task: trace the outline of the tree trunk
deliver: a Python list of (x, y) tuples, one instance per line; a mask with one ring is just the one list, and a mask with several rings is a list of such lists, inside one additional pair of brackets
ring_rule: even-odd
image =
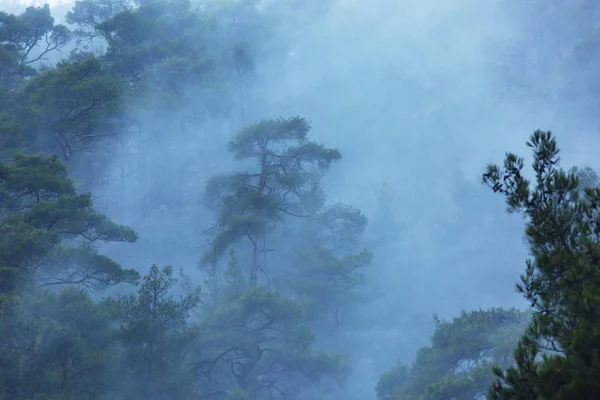
[(257, 283), (258, 275), (260, 246), (261, 241), (260, 240), (260, 234), (255, 234), (253, 240), (253, 257), (250, 278), (250, 283), (253, 284)]

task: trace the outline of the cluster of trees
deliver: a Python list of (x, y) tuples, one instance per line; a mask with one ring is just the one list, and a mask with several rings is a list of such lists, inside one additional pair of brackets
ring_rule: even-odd
[[(204, 199), (215, 215), (208, 248), (200, 263), (208, 276), (200, 289), (184, 272), (154, 265), (142, 277), (138, 269), (126, 268), (100, 252), (102, 243), (135, 243), (139, 236), (133, 229), (118, 224), (94, 209), (91, 195), (79, 192), (99, 161), (106, 161), (131, 131), (145, 131), (147, 139), (164, 140), (166, 134), (147, 124), (143, 117), (158, 109), (176, 115), (171, 121), (190, 120), (177, 117), (189, 111), (196, 118), (230, 118), (236, 102), (227, 103), (228, 85), (241, 84), (254, 65), (249, 52), (262, 50), (215, 39), (225, 24), (222, 9), (199, 12), (187, 0), (129, 3), (112, 1), (79, 1), (67, 15), (67, 21), (77, 29), (56, 25), (48, 7), (29, 7), (19, 15), (0, 13), (0, 328), (0, 398), (7, 399), (290, 399), (304, 392), (314, 399), (321, 390), (343, 383), (351, 368), (346, 354), (321, 349), (326, 336), (340, 335), (355, 304), (368, 300), (364, 271), (373, 256), (360, 245), (367, 218), (358, 209), (342, 204), (329, 204), (320, 185), (321, 176), (342, 157), (339, 151), (308, 139), (311, 124), (301, 116), (262, 121), (240, 129), (227, 147), (239, 170), (214, 177), (207, 182)], [(40, 64), (71, 46), (71, 55), (53, 65)], [(125, 294), (109, 295), (105, 290), (118, 285), (130, 285)], [(272, 266), (266, 264), (267, 252), (273, 253)], [(219, 97), (211, 99), (210, 92), (219, 90)]]
[[(173, 292), (177, 281), (172, 267), (153, 267), (141, 280), (138, 271), (123, 268), (114, 261), (98, 253), (95, 242), (120, 241), (135, 242), (136, 233), (95, 212), (89, 195), (77, 194), (63, 164), (54, 156), (16, 154), (13, 162), (0, 164), (0, 204), (2, 212), (0, 227), (0, 282), (1, 394), (6, 399), (89, 399), (98, 398), (149, 399), (221, 397), (231, 399), (287, 398), (312, 383), (341, 382), (348, 370), (344, 357), (316, 349), (310, 323), (324, 317), (318, 313), (305, 313), (302, 302), (281, 295), (273, 288), (255, 282), (257, 265), (252, 264), (250, 281), (240, 267), (230, 246), (217, 238), (215, 242), (231, 250), (227, 268), (212, 269), (203, 291), (185, 278), (178, 298)], [(324, 248), (314, 275), (361, 282), (357, 269), (368, 262), (359, 256), (336, 257), (334, 248)], [(259, 237), (270, 231), (268, 215), (245, 221), (225, 206), (219, 217), (221, 227), (242, 237)], [(317, 295), (332, 305), (347, 302), (352, 293), (337, 290), (331, 285), (321, 286), (317, 279)], [(93, 300), (96, 292), (119, 283), (139, 285), (135, 293)], [(221, 196), (225, 204), (236, 202), (241, 212), (252, 197), (261, 205), (260, 192), (238, 187), (239, 197)], [(302, 298), (308, 298), (309, 286), (297, 288)], [(290, 169), (296, 163), (304, 164), (298, 156), (291, 159)], [(272, 195), (284, 200), (286, 192), (282, 190)], [(314, 148), (314, 143), (305, 141), (305, 148)]]
[(438, 321), (431, 345), (420, 349), (412, 366), (399, 364), (381, 376), (377, 389), (378, 397), (383, 400), (418, 399), (550, 399), (597, 398), (600, 394), (600, 365), (598, 359), (598, 312), (600, 304), (599, 229), (600, 179), (591, 168), (572, 168), (566, 171), (559, 167), (559, 149), (552, 132), (536, 131), (526, 144), (533, 149), (533, 183), (523, 175), (524, 159), (512, 153), (507, 154), (503, 166), (490, 165), (482, 179), (495, 192), (505, 196), (509, 212), (522, 212), (526, 221), (525, 234), (531, 255), (517, 288), (532, 306), (528, 311), (497, 309), (473, 311), (462, 315), (451, 322)]
[[(351, 356), (344, 347), (343, 334), (361, 325), (365, 307), (373, 297), (367, 284), (374, 253), (365, 248), (366, 217), (354, 206), (329, 202), (320, 182), (326, 172), (342, 158), (339, 151), (309, 139), (310, 123), (301, 116), (261, 120), (246, 106), (245, 89), (252, 81), (257, 58), (281, 53), (278, 43), (269, 41), (269, 29), (277, 23), (292, 26), (296, 2), (272, 7), (271, 14), (260, 10), (252, 0), (223, 5), (208, 2), (196, 8), (187, 0), (141, 0), (134, 3), (116, 0), (81, 0), (65, 15), (70, 27), (56, 24), (48, 6), (28, 8), (19, 15), (0, 12), (0, 399), (272, 399), (319, 398), (323, 390), (343, 384), (351, 370)], [(598, 333), (599, 179), (591, 168), (560, 170), (556, 140), (549, 132), (536, 131), (528, 143), (533, 150), (535, 178), (532, 183), (522, 175), (523, 159), (509, 153), (502, 167), (490, 166), (483, 179), (495, 192), (505, 195), (510, 212), (523, 212), (532, 257), (518, 287), (532, 306), (528, 311), (498, 308), (465, 312), (450, 322), (436, 319), (431, 344), (420, 349), (412, 365), (399, 364), (382, 375), (375, 391), (380, 399), (471, 399), (600, 398), (600, 361), (597, 353)], [(226, 119), (242, 126), (228, 143), (230, 172), (215, 175), (205, 184), (203, 201), (214, 217), (200, 265), (206, 277), (201, 288), (183, 271), (154, 265), (144, 274), (101, 254), (104, 243), (135, 243), (139, 234), (95, 210), (91, 194), (84, 193), (111, 157), (134, 132), (148, 143), (168, 143), (169, 132), (184, 131), (213, 119)], [(378, 247), (392, 232), (376, 232)], [(112, 295), (106, 290), (118, 286), (126, 292)], [(327, 1), (310, 6), (319, 13)], [(151, 118), (159, 110), (165, 118)]]

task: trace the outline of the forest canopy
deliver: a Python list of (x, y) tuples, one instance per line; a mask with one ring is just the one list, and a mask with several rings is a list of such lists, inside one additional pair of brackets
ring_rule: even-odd
[[(251, 95), (262, 60), (288, 58), (290, 45), (273, 39), (273, 30), (299, 31), (330, 6), (330, 2), (285, 1), (261, 7), (251, 0), (225, 2), (176, 0), (77, 0), (65, 15), (65, 24), (58, 23), (48, 5), (28, 7), (18, 15), (0, 11), (0, 399), (198, 400), (344, 399), (343, 386), (361, 381), (361, 348), (373, 348), (381, 329), (376, 303), (383, 295), (373, 279), (380, 267), (379, 251), (401, 257), (396, 239), (404, 227), (393, 216), (410, 210), (395, 210), (392, 199), (383, 192), (378, 203), (379, 218), (370, 219), (362, 209), (333, 195), (327, 180), (336, 167), (347, 162), (337, 144), (324, 139), (308, 115), (260, 115)], [(551, 132), (536, 130), (527, 143), (533, 154), (533, 177), (526, 178), (524, 158), (508, 152), (502, 165), (488, 165), (482, 182), (505, 199), (509, 212), (522, 214), (529, 256), (517, 288), (529, 305), (527, 309), (496, 307), (466, 310), (449, 321), (432, 315), (427, 346), (415, 340), (407, 347), (416, 349), (413, 361), (389, 364), (369, 392), (383, 400), (600, 398), (599, 318), (600, 302), (600, 179), (591, 167), (560, 168), (558, 142)], [(165, 266), (153, 259), (140, 266), (152, 246), (171, 259)], [(198, 247), (196, 265), (182, 264), (180, 253)], [(160, 217), (172, 224), (159, 227), (152, 221)], [(150, 244), (143, 250), (138, 244), (146, 234)], [(445, 231), (443, 240), (455, 240)], [(401, 304), (392, 313), (403, 314)]]

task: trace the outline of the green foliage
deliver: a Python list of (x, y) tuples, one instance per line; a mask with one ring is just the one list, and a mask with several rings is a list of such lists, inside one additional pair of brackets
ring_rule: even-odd
[(375, 389), (378, 399), (386, 400), (401, 398), (405, 387), (410, 381), (411, 370), (409, 366), (398, 363), (394, 367), (380, 375), (378, 383)]
[(236, 160), (254, 160), (255, 164), (254, 170), (214, 176), (206, 185), (205, 200), (218, 210), (218, 217), (213, 236), (210, 251), (205, 254), (203, 263), (214, 262), (232, 245), (246, 237), (252, 242), (255, 260), (252, 268), (251, 279), (256, 279), (257, 271), (257, 254), (260, 250), (264, 235), (273, 229), (280, 222), (290, 218), (315, 218), (303, 207), (305, 198), (312, 195), (318, 187), (321, 176), (332, 163), (342, 159), (339, 151), (308, 140), (309, 124), (303, 117), (294, 117), (275, 120), (266, 120), (240, 130), (230, 142), (228, 148)]
[(381, 376), (377, 389), (379, 399), (397, 400), (406, 399), (461, 399), (468, 400), (480, 398), (486, 393), (493, 376), (492, 367), (499, 365), (504, 367), (510, 364), (513, 350), (529, 319), (529, 314), (512, 309), (489, 309), (462, 313), (460, 317), (455, 318), (450, 322), (436, 320), (436, 329), (431, 339), (431, 346), (422, 348), (417, 353), (417, 357), (410, 368), (400, 364)]
[(360, 209), (341, 203), (334, 203), (336, 204), (322, 206), (318, 211), (316, 219), (317, 223), (315, 227), (319, 230), (313, 234), (317, 244), (326, 245), (339, 251), (354, 251), (360, 244), (361, 239), (367, 225), (367, 219)]
[[(218, 175), (210, 179), (206, 186), (204, 201), (217, 211), (217, 222), (212, 234), (211, 248), (201, 261), (209, 266), (209, 306), (202, 325), (208, 351), (203, 350), (201, 372), (211, 382), (222, 381), (209, 387), (214, 392), (237, 386), (240, 391), (229, 396), (248, 396), (253, 399), (274, 398), (288, 398), (306, 389), (307, 383), (320, 383), (324, 380), (341, 383), (350, 370), (346, 358), (318, 350), (314, 346), (317, 340), (308, 326), (325, 321), (335, 308), (338, 319), (341, 306), (349, 310), (362, 298), (365, 280), (358, 270), (370, 264), (372, 255), (366, 251), (353, 254), (346, 252), (355, 248), (366, 225), (366, 218), (358, 209), (338, 203), (325, 207), (325, 197), (320, 187), (320, 180), (331, 164), (342, 158), (338, 151), (308, 140), (310, 126), (304, 118), (295, 117), (262, 121), (239, 131), (229, 143), (228, 149), (238, 161), (254, 168), (249, 171)], [(257, 273), (259, 266), (258, 254), (264, 254), (265, 235), (279, 232), (286, 221), (291, 222), (294, 240), (284, 244), (276, 237), (273, 242), (285, 253), (301, 254), (296, 276), (288, 280), (288, 288), (294, 289), (300, 301), (285, 298), (272, 288), (269, 276), (265, 273), (269, 287), (257, 286)], [(252, 246), (253, 255), (250, 284), (244, 280), (233, 250), (242, 238), (248, 238)], [(231, 256), (228, 268), (222, 272), (218, 267), (218, 260), (228, 249)], [(280, 256), (277, 263), (285, 268), (287, 257)], [(319, 279), (334, 279), (331, 284), (319, 285)]]
[(70, 284), (76, 284), (97, 289), (123, 282), (135, 282), (139, 275), (133, 270), (125, 270), (112, 260), (97, 253), (94, 244), (99, 241), (106, 242), (133, 242), (138, 238), (131, 229), (116, 224), (106, 217), (93, 211), (90, 194), (76, 194), (72, 183), (66, 176), (65, 167), (55, 157), (16, 155), (12, 164), (0, 164), (0, 265), (1, 277), (0, 286), (3, 291), (12, 289), (23, 284), (39, 287)]
[(41, 73), (26, 83), (20, 92), (22, 108), (17, 114), (30, 139), (28, 150), (42, 150), (53, 153), (58, 152), (68, 161), (74, 153), (89, 150), (93, 144), (110, 139), (115, 140), (121, 127), (117, 119), (121, 114), (120, 102), (122, 86), (119, 80), (109, 75), (107, 69), (97, 57), (85, 57), (84, 58), (61, 62), (54, 68)]
[(119, 398), (126, 399), (136, 398), (153, 399), (175, 398), (180, 399), (197, 399), (197, 389), (193, 372), (189, 366), (191, 362), (190, 353), (197, 338), (196, 328), (187, 322), (193, 312), (200, 303), (200, 287), (192, 288), (176, 300), (170, 292), (178, 281), (173, 276), (173, 270), (170, 266), (160, 269), (153, 265), (136, 293), (116, 298), (109, 298), (103, 302), (114, 315), (119, 326), (114, 335), (119, 359), (114, 377), (117, 382)]
[(63, 48), (70, 39), (70, 34), (66, 27), (59, 25), (54, 25), (54, 19), (50, 14), (50, 8), (46, 5), (42, 7), (28, 7), (21, 15), (13, 15), (0, 11), (0, 159), (10, 159), (15, 149), (31, 150), (31, 138), (34, 134), (23, 129), (22, 123), (27, 121), (31, 116), (20, 114), (22, 103), (19, 89), (26, 80), (36, 76), (38, 72), (34, 66), (45, 60), (48, 55)]
[[(107, 390), (104, 375), (113, 357), (107, 350), (110, 323), (106, 314), (93, 303), (83, 288), (101, 288), (121, 282), (135, 282), (139, 276), (136, 271), (123, 269), (112, 260), (97, 253), (93, 243), (100, 241), (135, 241), (136, 235), (131, 229), (117, 225), (93, 210), (90, 195), (76, 195), (73, 183), (66, 176), (66, 167), (54, 157), (23, 155), (17, 154), (11, 164), (0, 164), (0, 339), (3, 344), (0, 360), (3, 372), (0, 384), (0, 392), (4, 398), (19, 399), (43, 398), (48, 399), (102, 399)], [(71, 285), (58, 293), (44, 290), (44, 288)]]
[(226, 83), (236, 68), (251, 69), (252, 59), (242, 47), (221, 49), (209, 47), (209, 43), (206, 39), (216, 27), (208, 21), (209, 16), (194, 9), (189, 0), (157, 0), (139, 2), (139, 7), (129, 7), (123, 2), (106, 2), (106, 6), (100, 9), (93, 2), (85, 0), (79, 3), (68, 17), (82, 27), (84, 37), (102, 36), (108, 46), (105, 57), (114, 74), (123, 78), (131, 89), (132, 100), (144, 95), (145, 101), (164, 111), (182, 112), (181, 108), (204, 94), (205, 104), (195, 104), (195, 114), (221, 116), (226, 111), (210, 94), (215, 90), (221, 91), (219, 97), (224, 98), (229, 91)]
[(64, 25), (54, 25), (54, 19), (50, 14), (50, 7), (46, 4), (41, 7), (28, 7), (20, 16), (0, 12), (0, 90), (14, 89), (19, 78), (33, 76), (36, 72), (32, 64), (45, 59), (46, 55), (65, 46), (70, 39), (70, 33)]
[(6, 160), (11, 158), (13, 149), (18, 148), (24, 140), (22, 129), (20, 124), (14, 115), (2, 112), (0, 112), (0, 160)]
[(205, 289), (203, 299), (203, 304), (205, 308), (213, 310), (218, 307), (220, 303), (235, 301), (247, 287), (246, 280), (239, 265), (235, 251), (232, 248), (229, 252), (229, 261), (226, 269), (222, 270), (214, 263), (209, 270), (205, 282)]
[[(146, 81), (149, 77), (148, 73), (152, 66), (168, 59), (172, 52), (176, 53), (183, 50), (182, 46), (191, 44), (183, 34), (188, 28), (188, 18), (193, 17), (190, 13), (190, 2), (183, 0), (174, 1), (157, 1), (145, 2), (138, 8), (127, 8), (112, 17), (100, 23), (95, 27), (102, 35), (108, 44), (107, 58), (111, 61), (116, 72), (120, 75), (127, 77), (128, 81), (134, 84), (141, 81)], [(195, 46), (189, 49), (193, 50)]]
[(343, 321), (342, 316), (346, 310), (352, 310), (355, 305), (366, 302), (369, 298), (365, 290), (367, 280), (362, 270), (369, 266), (374, 255), (366, 250), (359, 253), (338, 257), (331, 249), (316, 247), (299, 255), (298, 267), (294, 274), (290, 284), (301, 301), (306, 314), (307, 320), (321, 328), (334, 331), (339, 330)]
[[(242, 283), (243, 287), (234, 290), (223, 283), (224, 294), (237, 292), (237, 296), (222, 300), (220, 304), (203, 314), (200, 327), (202, 340), (200, 359), (197, 363), (199, 374), (205, 378), (205, 387), (210, 388), (211, 392), (228, 391), (230, 398), (270, 399), (289, 398), (306, 389), (307, 384), (315, 384), (332, 379), (341, 382), (349, 370), (345, 359), (313, 348), (314, 338), (310, 331), (302, 325), (303, 311), (298, 303), (266, 288), (249, 285), (242, 280), (229, 278), (230, 282)], [(234, 271), (235, 267), (231, 264), (230, 271)], [(223, 385), (232, 389), (224, 390)], [(210, 382), (220, 382), (216, 386)]]
[[(203, 294), (186, 279), (179, 289), (171, 267), (151, 267), (134, 293), (113, 297), (97, 291), (122, 283), (138, 284), (139, 272), (125, 268), (97, 251), (102, 242), (135, 242), (136, 232), (95, 211), (91, 195), (78, 193), (79, 177), (93, 174), (94, 165), (109, 159), (132, 125), (147, 139), (171, 139), (172, 121), (182, 116), (182, 131), (195, 118), (227, 116), (251, 77), (257, 52), (266, 50), (271, 27), (293, 21), (299, 27), (310, 19), (296, 12), (297, 2), (258, 9), (254, 0), (195, 9), (188, 0), (125, 1), (117, 0), (80, 0), (67, 15), (67, 21), (77, 26), (75, 44), (67, 27), (55, 25), (48, 6), (27, 8), (21, 15), (0, 14), (0, 371), (0, 398), (20, 400), (41, 399), (252, 399), (288, 399), (334, 383), (342, 384), (351, 369), (346, 357), (321, 350), (307, 323), (324, 317), (328, 310), (317, 307), (319, 300), (348, 311), (363, 298), (366, 278), (358, 271), (369, 264), (372, 254), (358, 250), (367, 220), (360, 210), (339, 203), (326, 206), (319, 180), (332, 164), (342, 159), (339, 152), (308, 139), (311, 124), (299, 117), (265, 120), (240, 130), (228, 146), (233, 158), (246, 165), (254, 163), (254, 170), (213, 179), (207, 187), (207, 197), (213, 197), (219, 217), (211, 250), (206, 259), (212, 264)], [(310, 243), (289, 243), (292, 256), (319, 244), (316, 258), (304, 252), (298, 269), (312, 272), (312, 281), (298, 279), (301, 302), (281, 295), (275, 288), (248, 284), (237, 261), (233, 246), (246, 236), (253, 245), (252, 275), (255, 279), (266, 236), (293, 219), (297, 228), (315, 229)], [(76, 46), (68, 59), (42, 65), (71, 43)], [(215, 260), (229, 250), (231, 257), (227, 269), (220, 270)], [(143, 124), (147, 112), (153, 125), (160, 116), (171, 112), (163, 127)], [(345, 284), (316, 285), (318, 277), (331, 277)], [(105, 52), (91, 47), (95, 38), (105, 41)], [(293, 267), (282, 257), (281, 272)]]
[(489, 397), (493, 399), (553, 399), (596, 398), (600, 396), (600, 360), (597, 349), (599, 337), (598, 312), (600, 305), (599, 239), (600, 229), (600, 189), (595, 176), (585, 182), (594, 186), (581, 189), (580, 177), (586, 178), (589, 173), (581, 175), (578, 170), (565, 171), (559, 168), (559, 148), (551, 132), (536, 131), (527, 143), (533, 152), (534, 181), (530, 181), (523, 176), (524, 160), (511, 153), (507, 154), (502, 168), (491, 164), (483, 178), (494, 191), (504, 195), (510, 212), (521, 212), (527, 219), (526, 233), (532, 258), (527, 261), (526, 271), (517, 287), (534, 309), (533, 319), (521, 340), (514, 354), (516, 365), (505, 370), (497, 367), (498, 380), (490, 390)]
[[(368, 220), (359, 209), (340, 203), (326, 205), (318, 187), (303, 198), (303, 207), (314, 217), (302, 220), (296, 231), (288, 235), (287, 244), (282, 246), (281, 252), (288, 255), (284, 259), (294, 267), (279, 279), (301, 303), (305, 313), (306, 323), (322, 332), (336, 335), (361, 324), (363, 307), (374, 298), (368, 290), (368, 276), (365, 271), (370, 270), (373, 254), (361, 246), (362, 237)], [(299, 238), (294, 241), (289, 238)]]
[(95, 28), (100, 24), (112, 18), (116, 15), (126, 10), (129, 2), (125, 0), (79, 0), (74, 2), (73, 8), (67, 12), (66, 17), (67, 22), (78, 27), (75, 31), (80, 44), (85, 41), (90, 42), (101, 34)]
[(2, 377), (0, 381), (0, 397), (14, 399), (102, 399), (108, 392), (105, 374), (114, 360), (109, 348), (111, 341), (109, 315), (92, 301), (87, 293), (79, 288), (69, 287), (58, 293), (44, 291), (38, 296), (26, 296), (13, 297), (10, 302), (10, 307), (0, 307), (0, 335), (4, 347), (0, 355), (0, 367), (2, 371)]
[(3, 297), (4, 302), (0, 310), (0, 336), (4, 344), (0, 359), (3, 374), (0, 383), (0, 392), (5, 398), (18, 399), (163, 399), (167, 398), (198, 399), (198, 390), (191, 355), (198, 338), (197, 328), (188, 322), (191, 313), (199, 303), (199, 288), (193, 288), (176, 300), (170, 293), (176, 283), (171, 267), (161, 269), (153, 266), (136, 293), (127, 296), (109, 297), (98, 303), (92, 301), (87, 292), (80, 288), (67, 287), (57, 293), (43, 290), (34, 295), (23, 293)]

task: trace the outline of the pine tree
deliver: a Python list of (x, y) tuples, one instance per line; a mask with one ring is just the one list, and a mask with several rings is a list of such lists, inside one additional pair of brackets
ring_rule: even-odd
[(95, 289), (100, 289), (123, 282), (135, 283), (140, 276), (136, 271), (124, 269), (112, 259), (97, 253), (96, 242), (135, 242), (138, 236), (132, 229), (117, 224), (94, 210), (90, 194), (77, 194), (72, 181), (68, 179), (65, 166), (54, 156), (15, 155), (13, 163), (0, 164), (0, 291), (5, 292), (25, 287), (35, 288), (62, 285), (77, 285)]
[(210, 304), (201, 317), (200, 330), (200, 345), (195, 364), (204, 389), (210, 395), (228, 392), (232, 398), (265, 399), (285, 399), (294, 398), (314, 385), (322, 386), (331, 381), (340, 383), (348, 375), (349, 367), (345, 358), (316, 348), (314, 335), (304, 323), (303, 310), (299, 302), (287, 298), (267, 287), (253, 285), (244, 279), (235, 257), (231, 257), (227, 271), (217, 271), (210, 280), (209, 297), (217, 300), (217, 306)]
[(507, 366), (511, 364), (511, 354), (529, 319), (529, 314), (515, 309), (494, 308), (494, 309), (463, 312), (451, 321), (443, 321), (436, 318), (436, 329), (431, 338), (431, 345), (418, 350), (416, 358), (411, 366), (399, 364), (387, 372), (381, 375), (377, 389), (378, 398), (382, 400), (401, 400), (418, 399), (422, 400), (453, 399), (473, 400), (482, 398), (486, 393), (493, 375), (492, 366), (497, 365)]
[(505, 370), (495, 368), (498, 379), (490, 390), (489, 399), (587, 399), (600, 398), (600, 318), (600, 187), (587, 187), (581, 190), (580, 179), (574, 169), (567, 173), (559, 167), (559, 148), (551, 132), (536, 131), (527, 143), (533, 152), (533, 168), (535, 176), (532, 182), (523, 175), (524, 160), (511, 153), (507, 153), (503, 167), (490, 165), (482, 178), (493, 190), (505, 196), (509, 212), (520, 212), (526, 217), (526, 231), (531, 257), (527, 262), (526, 271), (517, 287), (531, 305), (534, 312), (532, 321), (514, 353), (516, 365)]
[(332, 163), (342, 159), (339, 151), (308, 140), (310, 125), (303, 117), (293, 117), (274, 120), (265, 120), (240, 130), (230, 142), (228, 149), (237, 161), (254, 160), (254, 168), (246, 172), (237, 172), (215, 176), (207, 183), (205, 197), (209, 204), (217, 209), (218, 215), (211, 242), (211, 249), (204, 255), (203, 262), (208, 263), (215, 261), (234, 244), (245, 238), (252, 244), (252, 258), (250, 274), (251, 281), (257, 281), (259, 266), (259, 258), (266, 235), (278, 224), (290, 218), (314, 218), (314, 215), (306, 204), (306, 199), (313, 198), (314, 192), (319, 191), (319, 183), (322, 175)]
[(119, 356), (114, 378), (118, 382), (115, 386), (119, 399), (130, 399), (136, 396), (146, 399), (196, 399), (198, 390), (192, 364), (191, 352), (199, 336), (194, 324), (187, 322), (200, 303), (200, 287), (190, 287), (177, 299), (172, 292), (177, 282), (173, 275), (173, 268), (169, 266), (161, 268), (153, 265), (135, 294), (113, 298), (107, 298), (102, 304), (112, 312), (118, 325), (114, 336), (116, 340), (116, 352)]

